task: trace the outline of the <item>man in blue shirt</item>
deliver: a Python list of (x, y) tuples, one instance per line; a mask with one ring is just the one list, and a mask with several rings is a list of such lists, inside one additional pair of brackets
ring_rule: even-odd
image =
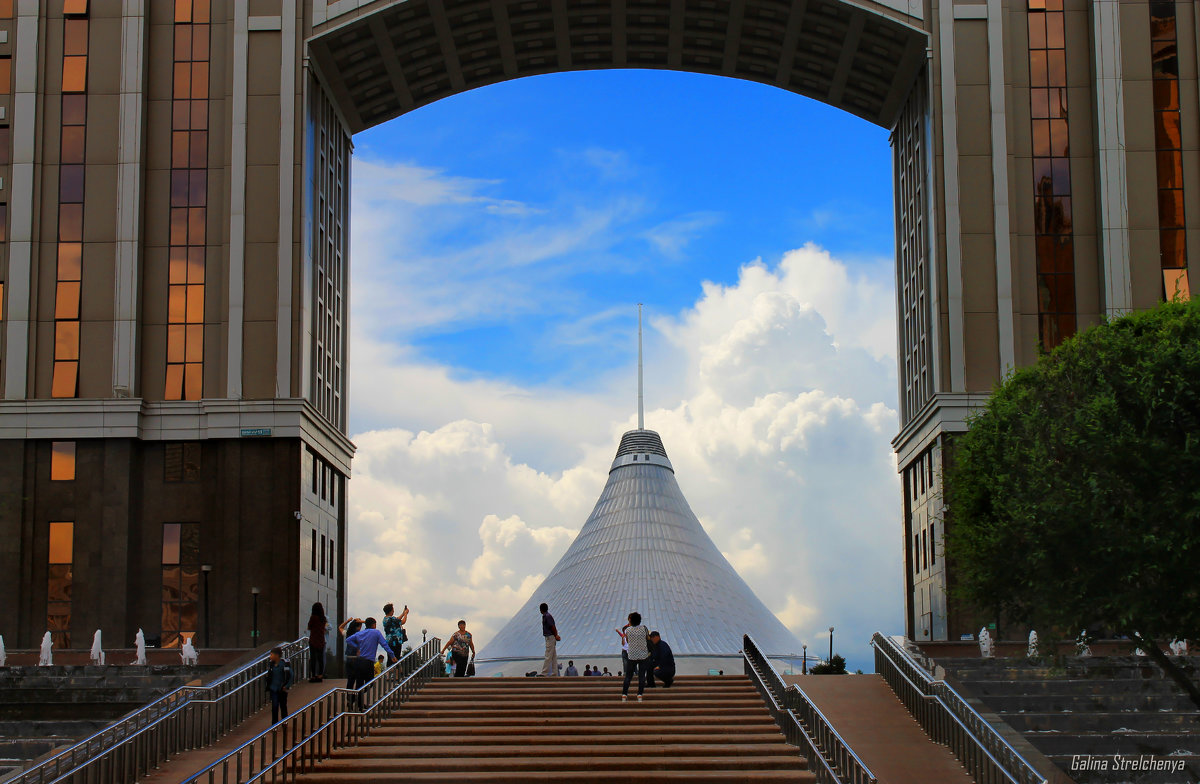
[(675, 678), (676, 668), (671, 648), (661, 637), (657, 630), (650, 633), (650, 641), (653, 647), (651, 668), (649, 678), (649, 687), (655, 687), (655, 677), (662, 681), (665, 688), (670, 688)]
[(388, 644), (385, 637), (377, 628), (376, 618), (370, 617), (364, 621), (364, 628), (346, 638), (348, 688), (359, 689), (374, 677), (374, 654), (380, 646), (387, 652), (389, 664), (396, 661), (396, 654)]
[(542, 616), (542, 630), (546, 645), (544, 663), (540, 676), (559, 676), (556, 651), (556, 643), (561, 640), (557, 630), (554, 618), (548, 611), (547, 603), (541, 603), (539, 609)]

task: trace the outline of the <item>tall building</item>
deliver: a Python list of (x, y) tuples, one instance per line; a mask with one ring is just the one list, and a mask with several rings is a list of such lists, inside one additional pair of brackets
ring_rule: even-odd
[(620, 665), (620, 641), (614, 632), (634, 610), (671, 645), (680, 673), (706, 673), (711, 668), (728, 668), (740, 661), (744, 634), (750, 633), (768, 655), (801, 657), (801, 645), (746, 584), (707, 535), (682, 494), (659, 433), (639, 428), (623, 435), (605, 485), (592, 512), (567, 551), (521, 609), (477, 655), (481, 675), (495, 670), (508, 675), (520, 674), (541, 663), (544, 653), (539, 604), (548, 603), (561, 635), (561, 661), (573, 658), (581, 663)]
[(1190, 293), (1189, 260), (1200, 244), (1200, 100), (1195, 0), (220, 0), (0, 0), (0, 595), (0, 631), (9, 645), (32, 646), (49, 627), (63, 644), (79, 644), (99, 626), (110, 640), (131, 640), (138, 627), (167, 645), (198, 630), (200, 645), (248, 645), (256, 601), (263, 636), (293, 636), (317, 599), (337, 616), (345, 599), (346, 486), (354, 447), (347, 437), (349, 171), (353, 134), (450, 95), (530, 74), (602, 68), (672, 69), (754, 80), (835, 106), (891, 131), (897, 253), (896, 278), (901, 430), (893, 442), (905, 483), (896, 523), (905, 558), (906, 629), (918, 639), (956, 637), (975, 623), (948, 603), (939, 471), (947, 445), (1002, 375), (1102, 317)]

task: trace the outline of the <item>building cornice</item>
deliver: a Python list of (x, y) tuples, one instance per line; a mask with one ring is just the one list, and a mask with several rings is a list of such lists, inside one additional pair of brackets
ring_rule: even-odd
[(964, 432), (968, 429), (967, 420), (969, 416), (984, 406), (990, 398), (990, 393), (937, 393), (917, 413), (892, 440), (893, 449), (897, 456), (897, 467), (901, 472), (914, 457), (930, 445), (937, 435), (947, 432)]
[[(45, 439), (78, 440), (97, 438), (132, 438), (149, 441), (257, 438), (266, 437), (301, 439), (346, 475), (350, 474), (350, 462), (357, 448), (348, 437), (334, 428), (305, 400), (296, 398), (259, 400), (204, 399), (198, 401), (149, 401), (129, 399), (52, 399), (0, 401), (0, 439)], [(264, 434), (250, 436), (247, 431)]]

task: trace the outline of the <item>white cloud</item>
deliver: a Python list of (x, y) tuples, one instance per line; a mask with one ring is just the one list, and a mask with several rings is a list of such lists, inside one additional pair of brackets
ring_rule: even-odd
[[(896, 432), (893, 291), (886, 270), (854, 270), (810, 244), (786, 254), (778, 265), (746, 264), (730, 287), (708, 284), (691, 309), (655, 318), (647, 335), (649, 368), (647, 426), (661, 432), (685, 494), (714, 540), (765, 602), (806, 642), (818, 650), (829, 625), (838, 626), (838, 649), (850, 654), (852, 666), (868, 666), (866, 643), (873, 630), (898, 631), (902, 628), (903, 579), (898, 528), (899, 485), (888, 440)], [(589, 513), (603, 484), (619, 433), (633, 426), (632, 367), (576, 391), (463, 378), (388, 342), (380, 330), (360, 330), (354, 335), (354, 407), (377, 429), (353, 436), (359, 448), (350, 489), (350, 608), (359, 615), (392, 600), (412, 606), (411, 628), (447, 634), (458, 617), (468, 618), (481, 646), (509, 618), (555, 563)]]

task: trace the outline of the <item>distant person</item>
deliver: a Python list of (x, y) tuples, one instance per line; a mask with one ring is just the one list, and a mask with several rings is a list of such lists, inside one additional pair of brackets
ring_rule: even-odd
[(394, 605), (390, 602), (384, 606), (383, 632), (391, 648), (396, 652), (397, 656), (401, 654), (404, 642), (408, 639), (403, 626), (407, 619), (410, 609), (405, 605), (399, 618), (394, 615)]
[(542, 618), (542, 630), (545, 643), (545, 656), (541, 674), (545, 676), (558, 676), (556, 646), (557, 642), (561, 640), (553, 616), (549, 613), (547, 603), (541, 603), (539, 607)]
[(584, 677), (589, 677), (593, 675), (592, 669), (590, 664), (586, 664), (585, 667)]
[(606, 666), (605, 668), (604, 666), (602, 674), (600, 675), (608, 677), (612, 677), (613, 675)]
[(601, 671), (599, 666), (592, 665), (592, 670), (591, 675), (597, 677), (601, 676)]
[(672, 650), (667, 642), (662, 640), (658, 630), (650, 633), (650, 640), (653, 646), (652, 663), (649, 679), (649, 684), (651, 688), (655, 687), (655, 678), (661, 679), (665, 688), (670, 688), (675, 678), (676, 668)]
[(331, 628), (321, 602), (312, 604), (311, 614), (307, 627), (309, 634), (309, 655), (310, 673), (309, 682), (322, 682), (325, 674), (327, 653), (327, 636)]
[(651, 658), (651, 653), (649, 645), (649, 629), (641, 624), (642, 619), (639, 613), (635, 611), (628, 616), (629, 624), (624, 631), (627, 646), (628, 666), (623, 682), (622, 701), (627, 701), (630, 684), (635, 670), (638, 678), (638, 690), (637, 697), (639, 702), (643, 700), (643, 695), (650, 672)]
[(374, 665), (374, 676), (378, 677), (382, 674), (384, 667), (385, 659), (384, 655), (380, 654), (377, 659)]
[(573, 660), (569, 661), (565, 672), (565, 676), (572, 677), (579, 676), (579, 673), (574, 664)]
[(475, 649), (472, 635), (467, 629), (466, 620), (459, 620), (458, 625), (458, 630), (453, 633), (442, 649), (443, 654), (449, 648), (455, 666), (454, 677), (465, 677), (469, 660), (468, 655), (473, 658), (475, 654)]
[(272, 724), (276, 724), (282, 719), (286, 719), (288, 715), (288, 693), (293, 683), (293, 674), (290, 664), (282, 658), (282, 648), (276, 647), (270, 651), (268, 669), (266, 675), (266, 687), (271, 699), (272, 709)]
[(379, 648), (383, 648), (392, 663), (398, 658), (378, 629), (376, 618), (368, 617), (363, 623), (363, 628), (346, 638), (347, 651), (353, 646), (354, 656), (347, 655), (348, 677), (351, 682), (350, 689), (355, 690), (359, 689), (372, 679), (374, 672), (374, 655)]
[(351, 660), (358, 655), (358, 648), (349, 644), (349, 638), (362, 629), (362, 620), (356, 617), (350, 617), (338, 626), (338, 633), (345, 638), (343, 668), (347, 678), (346, 689), (353, 689), (354, 677), (352, 670)]

